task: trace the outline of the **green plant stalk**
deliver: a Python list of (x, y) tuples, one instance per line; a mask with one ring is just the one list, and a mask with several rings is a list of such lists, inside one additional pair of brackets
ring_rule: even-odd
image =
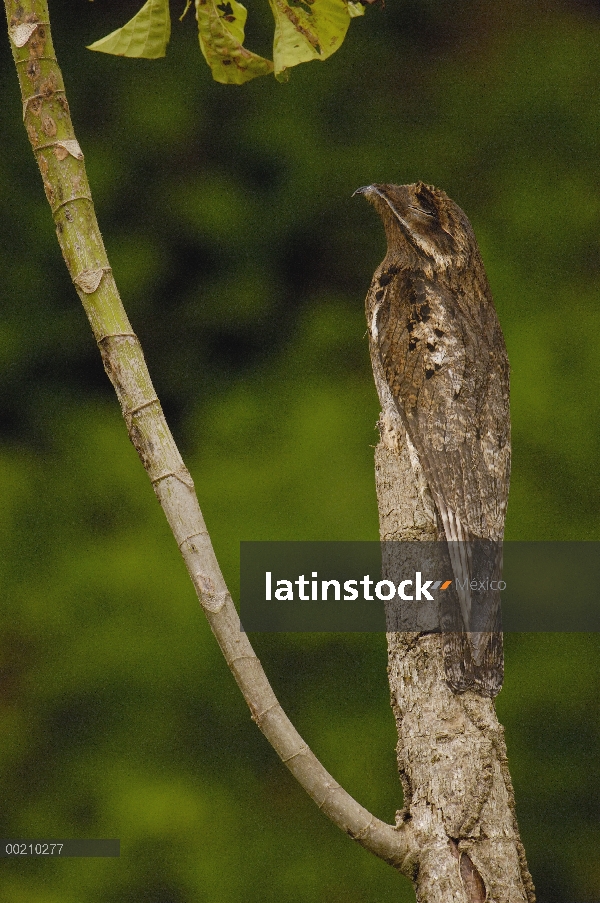
[(62, 77), (52, 45), (48, 7), (46, 0), (5, 0), (10, 40), (21, 88), (24, 123), (39, 167), (63, 256), (99, 347), (107, 374), (115, 388), (130, 436), (166, 516), (212, 630), (251, 711), (252, 717), (286, 765), (324, 813), (336, 824), (366, 848), (407, 875), (413, 875), (418, 852), (410, 824), (395, 828), (376, 819), (335, 782), (304, 742), (282, 710), (245, 633), (241, 631), (239, 618), (219, 567), (194, 490), (194, 484), (173, 439), (152, 384), (139, 342), (132, 329), (117, 290), (97, 222), (81, 150), (75, 138)]

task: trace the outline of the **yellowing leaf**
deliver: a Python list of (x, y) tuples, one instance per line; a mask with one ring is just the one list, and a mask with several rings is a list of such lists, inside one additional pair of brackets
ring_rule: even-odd
[(348, 11), (351, 18), (362, 16), (365, 14), (365, 7), (362, 3), (358, 2), (354, 2), (354, 0), (348, 0)]
[(274, 55), (275, 76), (280, 77), (285, 69), (313, 59), (324, 60), (337, 50), (344, 39), (350, 22), (350, 18), (357, 15), (358, 3), (349, 4), (347, 0), (269, 0), (275, 20)]
[(87, 49), (120, 56), (153, 59), (164, 57), (170, 37), (171, 27), (168, 0), (148, 0), (141, 10), (124, 26), (92, 44)]
[(255, 77), (273, 72), (273, 62), (248, 51), (243, 45), (245, 24), (247, 15), (247, 9), (236, 0), (195, 0), (201, 51), (211, 69), (214, 80), (221, 83), (241, 84)]

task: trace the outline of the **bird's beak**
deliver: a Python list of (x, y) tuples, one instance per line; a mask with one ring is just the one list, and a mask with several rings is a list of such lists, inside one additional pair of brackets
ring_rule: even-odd
[(359, 194), (368, 195), (373, 191), (373, 186), (371, 185), (360, 187), (353, 192), (352, 197), (353, 197)]

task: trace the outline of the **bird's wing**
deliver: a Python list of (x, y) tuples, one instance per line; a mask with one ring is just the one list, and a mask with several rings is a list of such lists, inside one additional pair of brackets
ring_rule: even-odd
[[(469, 538), (502, 540), (510, 470), (510, 443), (508, 401), (508, 362), (500, 327), (491, 300), (474, 306), (459, 292), (453, 293), (434, 279), (418, 278), (399, 272), (376, 294), (373, 315), (382, 369), (410, 439), (415, 448), (444, 527), (456, 579), (464, 586), (465, 578), (470, 579)], [(458, 591), (465, 624), (469, 623), (470, 598)]]

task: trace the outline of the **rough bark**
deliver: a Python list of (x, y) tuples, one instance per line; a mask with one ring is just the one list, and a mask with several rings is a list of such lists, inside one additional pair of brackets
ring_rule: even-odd
[[(534, 903), (535, 895), (518, 829), (503, 729), (498, 722), (493, 700), (470, 691), (457, 695), (446, 684), (442, 637), (438, 634), (388, 633), (389, 676), (392, 706), (398, 730), (397, 762), (404, 793), (404, 809), (396, 815), (398, 824), (411, 824), (419, 851), (414, 883), (418, 903)], [(430, 541), (440, 539), (428, 493), (416, 483), (399, 418), (388, 402), (375, 372), (383, 409), (379, 426), (382, 438), (375, 452), (376, 479), (382, 541)]]

